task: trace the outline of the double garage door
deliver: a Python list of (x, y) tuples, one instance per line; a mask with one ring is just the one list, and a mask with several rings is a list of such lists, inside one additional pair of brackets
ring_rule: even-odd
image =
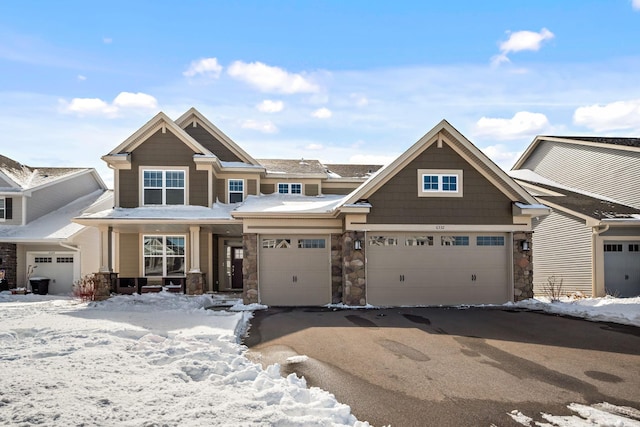
[(512, 299), (512, 293), (510, 282), (510, 253), (509, 235), (504, 233), (485, 234), (467, 233), (380, 233), (368, 232), (366, 241), (367, 271), (367, 302), (373, 305), (440, 305), (504, 303)]
[(259, 273), (260, 301), (264, 304), (278, 306), (320, 306), (330, 303), (331, 297), (330, 236), (277, 236), (261, 236), (258, 243), (259, 247)]

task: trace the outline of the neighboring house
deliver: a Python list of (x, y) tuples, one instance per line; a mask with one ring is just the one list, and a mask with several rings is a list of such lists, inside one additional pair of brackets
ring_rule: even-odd
[(256, 302), (272, 305), (324, 305), (330, 303), (392, 305), (502, 303), (532, 296), (530, 256), (531, 218), (550, 212), (444, 120), (388, 166), (324, 164), (316, 160), (255, 160), (194, 108), (174, 121), (161, 112), (103, 158), (115, 172), (115, 208), (78, 217), (75, 222), (101, 230), (101, 263), (123, 278), (139, 277), (153, 283), (186, 277), (188, 294), (212, 291), (242, 290), (246, 304)]
[(562, 282), (564, 294), (579, 293), (589, 296), (602, 296), (606, 294), (621, 296), (640, 296), (640, 138), (563, 137), (551, 136), (537, 136), (509, 173), (514, 178), (542, 203), (554, 209), (549, 216), (535, 220), (533, 240), (536, 251), (534, 259), (534, 289), (536, 294), (548, 293), (549, 281)]
[(96, 230), (73, 223), (71, 219), (88, 210), (103, 210), (112, 205), (111, 194), (95, 170), (88, 168), (35, 168), (24, 165), (0, 155), (0, 275), (6, 279), (9, 287), (27, 287), (29, 275), (50, 278), (49, 294), (66, 294), (71, 292), (73, 283), (84, 275), (95, 272), (100, 266), (96, 249), (99, 236)]

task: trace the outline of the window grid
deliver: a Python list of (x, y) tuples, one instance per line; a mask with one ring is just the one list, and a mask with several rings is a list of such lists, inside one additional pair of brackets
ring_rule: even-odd
[(398, 240), (396, 237), (384, 236), (377, 236), (373, 235), (375, 236), (369, 236), (369, 246), (397, 246)]
[(302, 194), (302, 184), (300, 183), (278, 183), (277, 185), (279, 195), (280, 194)]
[(477, 236), (476, 241), (476, 245), (479, 246), (504, 246), (505, 243), (504, 236)]
[(5, 199), (4, 197), (0, 197), (0, 220), (2, 220), (6, 219), (6, 214)]
[(457, 175), (443, 174), (424, 174), (422, 179), (423, 183), (423, 192), (437, 192), (454, 193), (458, 192), (458, 179)]
[(604, 252), (622, 252), (622, 249), (623, 245), (621, 244), (605, 244), (604, 247)]
[(237, 203), (243, 201), (244, 191), (244, 181), (236, 179), (231, 179), (228, 181), (229, 203)]
[(433, 236), (411, 236), (413, 237), (408, 237), (405, 241), (405, 246), (433, 246), (434, 240)]
[(149, 235), (143, 237), (144, 276), (184, 276), (186, 256), (185, 258), (186, 236), (160, 235)]
[(289, 239), (283, 239), (278, 238), (274, 239), (263, 239), (262, 242), (262, 248), (265, 249), (287, 249), (291, 247), (291, 240)]
[(57, 257), (56, 260), (57, 263), (73, 263), (74, 261), (73, 257)]
[(441, 245), (444, 246), (469, 246), (469, 237), (467, 236), (441, 236)]
[(143, 170), (143, 205), (182, 205), (186, 203), (185, 178), (185, 171), (179, 170)]
[(52, 258), (50, 257), (35, 257), (34, 260), (35, 263), (52, 263)]
[(299, 239), (298, 242), (298, 248), (305, 249), (324, 249), (326, 246), (326, 240), (324, 239)]
[(640, 252), (640, 244), (629, 244), (629, 249), (628, 247), (629, 252)]

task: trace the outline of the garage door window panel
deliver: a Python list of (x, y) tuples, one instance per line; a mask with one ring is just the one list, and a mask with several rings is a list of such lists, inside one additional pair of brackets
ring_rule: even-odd
[(262, 239), (262, 249), (286, 249), (291, 248), (291, 239), (278, 238), (274, 239)]
[(298, 242), (298, 248), (303, 249), (324, 249), (326, 246), (326, 240), (324, 239), (299, 239)]
[(432, 236), (410, 236), (405, 239), (405, 246), (433, 246), (434, 242), (434, 237)]
[(374, 236), (369, 236), (369, 246), (397, 246), (398, 240), (398, 238), (394, 236), (380, 236), (372, 235)]
[(505, 240), (504, 236), (477, 236), (476, 241), (476, 246), (504, 246), (505, 244)]
[(469, 236), (441, 236), (441, 246), (469, 246)]

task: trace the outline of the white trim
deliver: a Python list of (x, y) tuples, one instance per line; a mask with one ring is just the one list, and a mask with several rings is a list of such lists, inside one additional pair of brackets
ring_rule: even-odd
[(6, 197), (4, 196), (0, 196), (0, 202), (2, 202), (2, 206), (0, 209), (2, 213), (2, 214), (0, 217), (0, 222), (5, 222), (6, 220)]
[(238, 181), (242, 182), (242, 200), (239, 202), (232, 202), (235, 203), (239, 203), (243, 202), (246, 198), (246, 180), (241, 178), (231, 178), (227, 179), (226, 187), (227, 193), (227, 203), (231, 204), (231, 194), (240, 194), (240, 192), (238, 191), (231, 191), (230, 187), (232, 181)]
[[(463, 170), (439, 169), (417, 169), (418, 183), (418, 197), (463, 197)], [(433, 176), (437, 177), (437, 183), (438, 189), (434, 190), (424, 190), (424, 178), (427, 176)], [(456, 191), (444, 190), (444, 183), (443, 181), (444, 177), (456, 177)]]
[[(157, 278), (168, 277), (166, 260), (168, 255), (166, 251), (167, 245), (167, 237), (180, 237), (184, 238), (184, 249), (185, 253), (181, 256), (184, 258), (184, 275), (185, 277), (189, 269), (188, 262), (188, 255), (190, 240), (186, 234), (176, 234), (159, 232), (157, 233), (147, 233), (141, 234), (140, 245), (140, 252), (141, 256), (140, 261), (141, 277), (148, 277)], [(144, 246), (146, 237), (162, 237), (163, 252), (161, 257), (163, 261), (162, 270), (163, 268), (162, 275), (158, 276), (147, 276), (145, 269), (145, 261)], [(160, 258), (160, 256), (153, 256), (153, 258)]]
[(364, 224), (352, 223), (344, 227), (346, 231), (390, 232), (435, 232), (439, 233), (458, 232), (471, 232), (475, 233), (490, 232), (503, 232), (505, 233), (517, 231), (530, 231), (530, 226), (527, 224), (518, 225), (514, 224), (496, 225), (484, 225), (446, 224)]
[[(277, 182), (276, 185), (276, 193), (281, 194), (286, 194), (290, 195), (297, 194), (303, 195), (304, 193), (304, 185), (300, 182), (294, 182), (290, 183), (286, 182)], [(300, 192), (298, 193), (292, 193), (292, 186), (295, 185), (299, 185), (300, 187)], [(280, 190), (280, 185), (287, 186), (287, 192), (285, 193), (281, 193)]]

